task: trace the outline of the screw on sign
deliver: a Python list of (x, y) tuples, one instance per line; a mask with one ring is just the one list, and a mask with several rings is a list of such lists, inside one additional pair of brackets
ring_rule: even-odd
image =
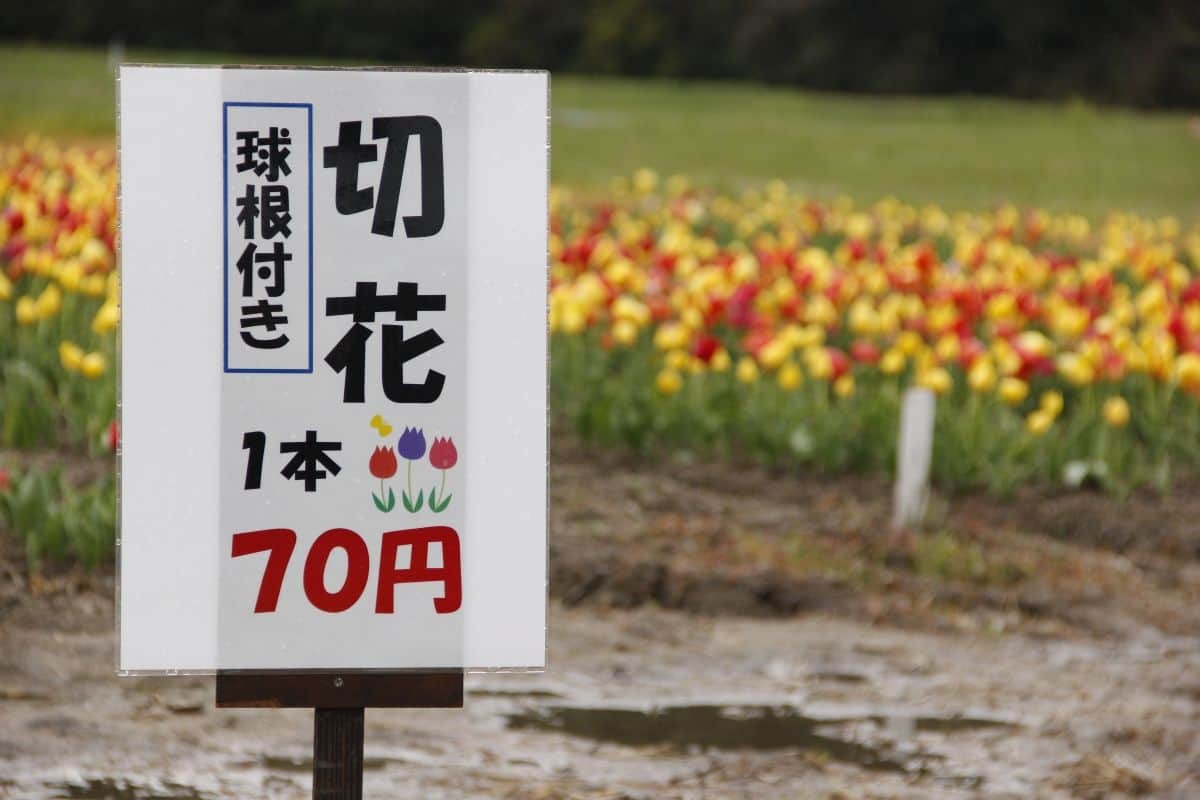
[[(314, 707), (314, 797), (360, 797), (364, 707), (462, 707), (463, 669), (545, 667), (546, 118), (548, 86), (545, 74), (362, 70), (122, 67), (120, 80), (123, 247), (123, 370), (120, 669), (124, 672), (216, 669), (218, 707)], [(181, 410), (188, 412), (195, 456), (170, 473), (162, 469)], [(166, 296), (187, 296), (192, 302), (163, 305)], [(179, 399), (164, 409), (163, 386)]]

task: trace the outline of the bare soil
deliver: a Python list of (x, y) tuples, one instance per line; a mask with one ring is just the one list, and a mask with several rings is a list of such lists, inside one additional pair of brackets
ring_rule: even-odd
[[(882, 480), (799, 478), (758, 469), (664, 462), (645, 464), (625, 456), (590, 453), (556, 438), (551, 469), (551, 596), (549, 669), (542, 675), (471, 675), (464, 711), (368, 711), (365, 796), (435, 798), (1200, 797), (1200, 530), (1200, 492), (1185, 486), (1166, 499), (1141, 494), (1122, 502), (1098, 494), (1027, 492), (1006, 503), (978, 496), (936, 499), (928, 528), (898, 535), (887, 531), (891, 488)], [(29, 574), (13, 535), (0, 533), (0, 798), (301, 798), (310, 792), (311, 712), (214, 710), (211, 677), (116, 678), (112, 574), (67, 569)]]

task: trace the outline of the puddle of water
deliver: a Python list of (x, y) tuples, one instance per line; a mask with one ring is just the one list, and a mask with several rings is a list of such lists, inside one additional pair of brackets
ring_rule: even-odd
[(963, 716), (935, 717), (924, 716), (915, 718), (914, 724), (917, 731), (950, 733), (994, 728), (1009, 729), (1020, 727), (1013, 723), (1002, 720)]
[(76, 782), (53, 784), (46, 787), (54, 793), (50, 797), (65, 800), (210, 800), (213, 796), (186, 785), (169, 782), (149, 784), (140, 784), (117, 778), (95, 778)]
[(835, 759), (871, 769), (908, 772), (904, 756), (825, 733), (817, 730), (838, 722), (807, 717), (788, 707), (688, 705), (642, 709), (557, 706), (510, 715), (507, 722), (511, 728), (543, 730), (631, 746), (672, 745), (681, 748), (695, 746), (725, 749), (757, 749), (764, 750), (794, 748), (820, 751)]
[(564, 699), (564, 695), (556, 691), (540, 689), (467, 689), (468, 698), (513, 699), (556, 700)]

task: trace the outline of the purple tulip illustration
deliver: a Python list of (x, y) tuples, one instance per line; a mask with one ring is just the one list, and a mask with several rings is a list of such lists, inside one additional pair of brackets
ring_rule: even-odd
[(408, 461), (407, 472), (407, 490), (402, 492), (402, 500), (405, 507), (410, 513), (415, 513), (422, 508), (424, 501), (424, 493), (423, 488), (418, 494), (415, 500), (412, 499), (412, 462), (422, 459), (426, 451), (426, 442), (422, 429), (405, 427), (397, 444), (397, 449), (400, 456)]

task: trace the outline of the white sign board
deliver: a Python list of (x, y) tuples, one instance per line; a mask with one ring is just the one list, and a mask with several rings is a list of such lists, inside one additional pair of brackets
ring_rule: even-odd
[(120, 567), (120, 669), (126, 671), (252, 669), (538, 668), (544, 666), (546, 575), (546, 416), (547, 76), (543, 73), (288, 69), (122, 67), (120, 74), (122, 325), (122, 419)]

